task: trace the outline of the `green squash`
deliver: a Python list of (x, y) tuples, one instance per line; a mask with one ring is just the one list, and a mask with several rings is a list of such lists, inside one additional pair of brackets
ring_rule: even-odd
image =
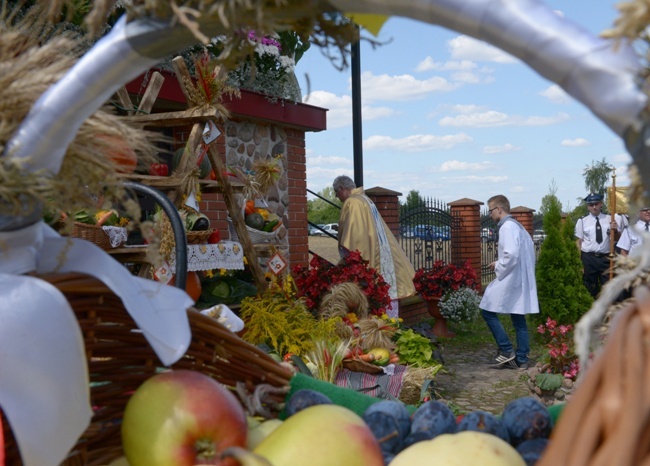
[(250, 213), (245, 218), (245, 222), (248, 227), (258, 230), (262, 230), (264, 226), (265, 222), (264, 218), (258, 213)]
[[(205, 154), (199, 166), (199, 177), (202, 179), (208, 177), (212, 169), (212, 167), (207, 154)], [(172, 172), (175, 171), (179, 164), (183, 154), (185, 148), (181, 148), (176, 150), (172, 159)]]

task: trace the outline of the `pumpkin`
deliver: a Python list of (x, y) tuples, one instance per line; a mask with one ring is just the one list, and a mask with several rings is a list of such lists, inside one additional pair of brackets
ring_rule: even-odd
[(115, 164), (117, 172), (120, 173), (130, 174), (134, 172), (136, 168), (138, 159), (136, 153), (125, 139), (119, 136), (101, 134), (96, 137), (103, 141), (102, 145), (106, 158), (110, 160)]
[[(200, 278), (197, 272), (192, 271), (188, 271), (185, 290), (190, 297), (196, 302), (201, 296), (202, 286)], [(172, 276), (172, 279), (168, 283), (168, 285), (173, 286), (175, 285), (175, 276)]]

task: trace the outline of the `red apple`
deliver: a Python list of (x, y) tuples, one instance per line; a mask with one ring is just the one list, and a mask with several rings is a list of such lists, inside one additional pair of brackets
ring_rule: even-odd
[(222, 451), (231, 446), (246, 446), (247, 424), (245, 412), (235, 396), (226, 388), (213, 379), (199, 372), (184, 370), (172, 370), (155, 375), (143, 383), (130, 398), (125, 410), (122, 426), (122, 440), (124, 452), (130, 466), (190, 466), (198, 464), (205, 465), (235, 466), (239, 463), (231, 459), (219, 459)]

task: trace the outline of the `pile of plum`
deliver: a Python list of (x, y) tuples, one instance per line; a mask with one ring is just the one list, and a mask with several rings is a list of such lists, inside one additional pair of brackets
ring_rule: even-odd
[[(478, 431), (494, 435), (509, 443), (519, 452), (527, 466), (533, 466), (541, 456), (548, 443), (553, 424), (552, 419), (546, 407), (535, 398), (527, 397), (514, 400), (507, 405), (500, 417), (488, 412), (478, 410), (457, 417), (446, 404), (436, 400), (426, 402), (420, 406), (411, 414), (405, 405), (398, 401), (384, 400), (371, 405), (362, 416), (378, 441), (384, 456), (384, 462), (387, 466), (398, 453), (416, 442), (432, 439), (441, 434), (451, 434), (463, 431)], [(286, 413), (290, 415), (312, 405), (331, 403), (327, 396), (316, 391), (306, 389), (296, 391), (287, 402)]]

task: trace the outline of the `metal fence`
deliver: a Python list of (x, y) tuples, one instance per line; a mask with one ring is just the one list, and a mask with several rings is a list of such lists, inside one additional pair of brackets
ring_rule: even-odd
[(496, 278), (495, 272), (489, 268), (489, 264), (497, 260), (498, 256), (498, 231), (497, 224), (491, 219), (487, 205), (481, 213), (480, 217), (481, 231), (480, 229), (481, 247), (481, 282), (484, 286)]
[(400, 210), (400, 243), (415, 269), (423, 268), (429, 269), (437, 259), (447, 263), (451, 262), (451, 237), (458, 231), (459, 225), (452, 217), (446, 203), (430, 198), (420, 198), (421, 202), (414, 206), (401, 205)]

